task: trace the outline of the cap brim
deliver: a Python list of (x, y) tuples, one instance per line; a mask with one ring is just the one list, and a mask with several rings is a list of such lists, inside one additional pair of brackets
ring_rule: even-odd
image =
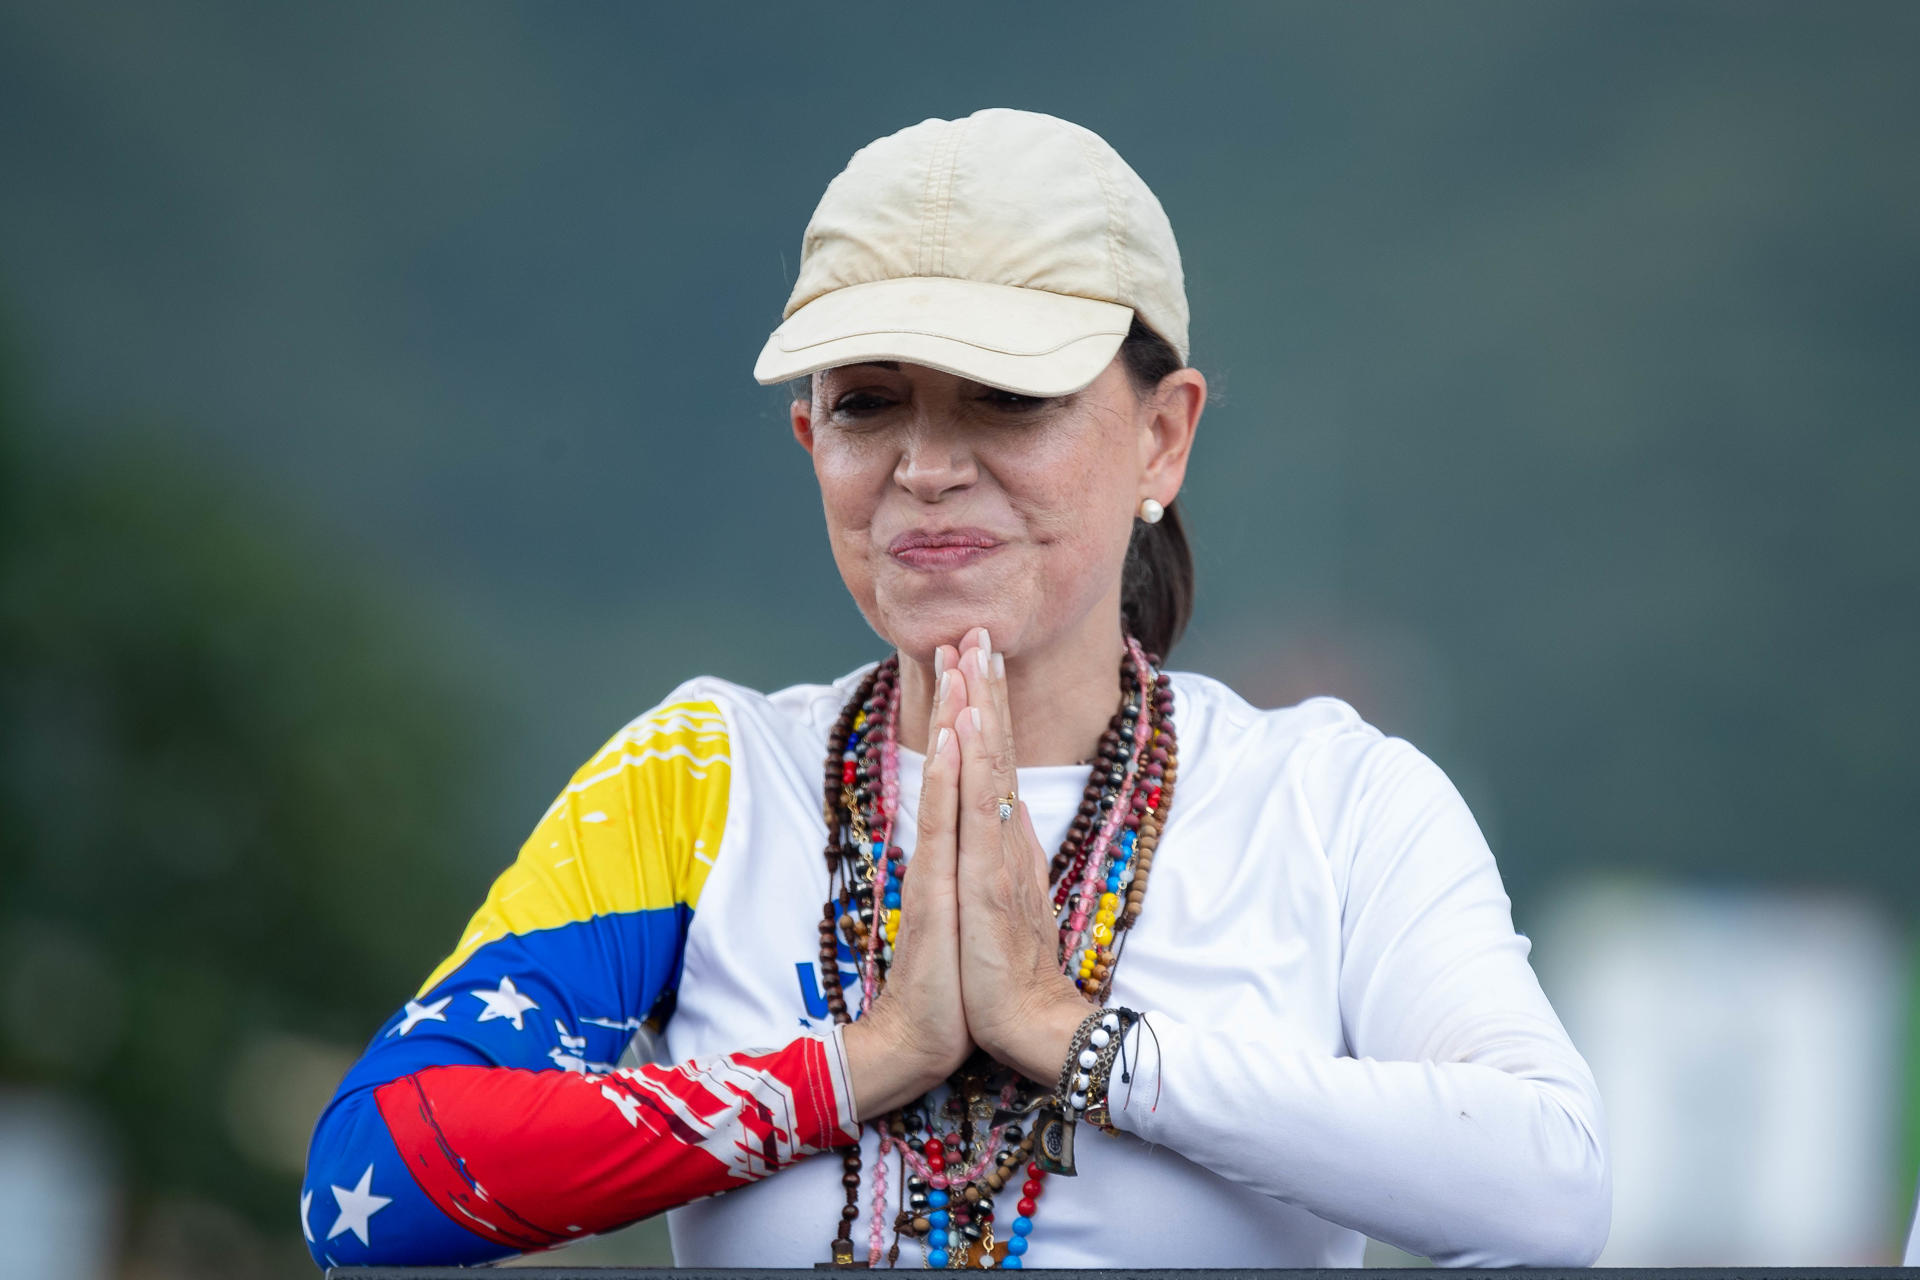
[(831, 367), (885, 360), (923, 365), (1019, 394), (1051, 397), (1077, 392), (1097, 378), (1115, 356), (1131, 325), (1133, 310), (1114, 303), (1033, 289), (943, 277), (904, 277), (848, 286), (818, 297), (793, 313), (771, 334), (756, 363), (753, 376), (766, 386)]

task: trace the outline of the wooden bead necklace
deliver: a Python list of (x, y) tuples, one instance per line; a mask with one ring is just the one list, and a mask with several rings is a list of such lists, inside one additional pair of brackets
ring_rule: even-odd
[[(852, 1229), (859, 1218), (862, 1157), (857, 1143), (841, 1148), (845, 1199), (828, 1266), (871, 1266), (898, 1261), (901, 1235), (923, 1240), (931, 1267), (1020, 1269), (1047, 1172), (1033, 1156), (1035, 1135), (1007, 1118), (1054, 1084), (1029, 1081), (978, 1051), (948, 1079), (949, 1092), (937, 1118), (924, 1098), (875, 1121), (880, 1137), (865, 1258), (857, 1258)], [(1121, 704), (1102, 735), (1082, 802), (1050, 870), (1054, 907), (1060, 914), (1060, 962), (1090, 1003), (1105, 1003), (1125, 937), (1141, 912), (1155, 849), (1171, 803), (1179, 767), (1171, 683), (1130, 635), (1119, 673)], [(864, 1011), (883, 989), (899, 927), (905, 857), (892, 838), (899, 805), (897, 724), (901, 688), (897, 655), (880, 663), (863, 679), (830, 730), (822, 795), (831, 890), (819, 927), (821, 976), (831, 1018), (844, 1025), (853, 1018), (839, 974), (842, 943), (856, 958)], [(885, 1239), (886, 1157), (897, 1151), (905, 1193), (889, 1249)], [(1011, 1234), (995, 1242), (993, 1197), (1023, 1172)]]

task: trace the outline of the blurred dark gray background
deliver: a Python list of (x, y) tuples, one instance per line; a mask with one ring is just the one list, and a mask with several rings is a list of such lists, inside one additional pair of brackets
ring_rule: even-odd
[[(699, 671), (765, 688), (834, 676), (879, 652), (832, 570), (808, 464), (750, 364), (784, 300), (811, 205), (856, 146), (920, 119), (1005, 104), (1057, 113), (1103, 133), (1162, 197), (1184, 250), (1198, 363), (1216, 386), (1184, 497), (1200, 566), (1200, 611), (1173, 664), (1217, 674), (1266, 706), (1332, 692), (1435, 757), (1466, 793), (1497, 852), (1525, 932), (1550, 894), (1595, 872), (1855, 893), (1905, 932), (1920, 905), (1913, 746), (1920, 626), (1916, 338), (1920, 340), (1920, 8), (1907, 4), (314, 5), (23, 3), (0, 5), (0, 552), (4, 581), (7, 1017), (3, 1080), (77, 1100), (110, 1175), (123, 1247), (201, 1265), (280, 1266), (306, 1113), (277, 1147), (250, 1150), (249, 1077), (326, 1076), (431, 965), (567, 774), (620, 723)], [(140, 1090), (161, 1043), (173, 1074)]]

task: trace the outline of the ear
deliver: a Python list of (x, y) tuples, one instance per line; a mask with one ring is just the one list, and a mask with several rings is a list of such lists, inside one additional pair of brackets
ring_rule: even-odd
[(1197, 427), (1206, 402), (1207, 386), (1203, 373), (1186, 366), (1168, 374), (1141, 407), (1144, 419), (1140, 436), (1142, 453), (1142, 498), (1153, 497), (1164, 505), (1171, 505), (1180, 490)]
[(811, 400), (795, 396), (790, 405), (790, 417), (793, 434), (797, 442), (811, 455), (814, 441), (812, 426)]

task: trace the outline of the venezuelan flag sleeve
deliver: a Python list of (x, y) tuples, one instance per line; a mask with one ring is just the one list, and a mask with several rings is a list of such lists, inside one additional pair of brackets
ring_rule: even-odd
[(316, 1125), (300, 1206), (303, 1233), (320, 1265), (470, 1264), (567, 1242), (765, 1176), (810, 1153), (854, 1141), (858, 1134), (837, 1034), (806, 1035), (781, 1048), (627, 1070), (614, 1066), (643, 1019), (675, 990), (687, 931), (708, 871), (720, 854), (733, 778), (726, 718), (697, 681), (617, 734), (573, 777), (471, 920), (454, 951), (378, 1032)]

